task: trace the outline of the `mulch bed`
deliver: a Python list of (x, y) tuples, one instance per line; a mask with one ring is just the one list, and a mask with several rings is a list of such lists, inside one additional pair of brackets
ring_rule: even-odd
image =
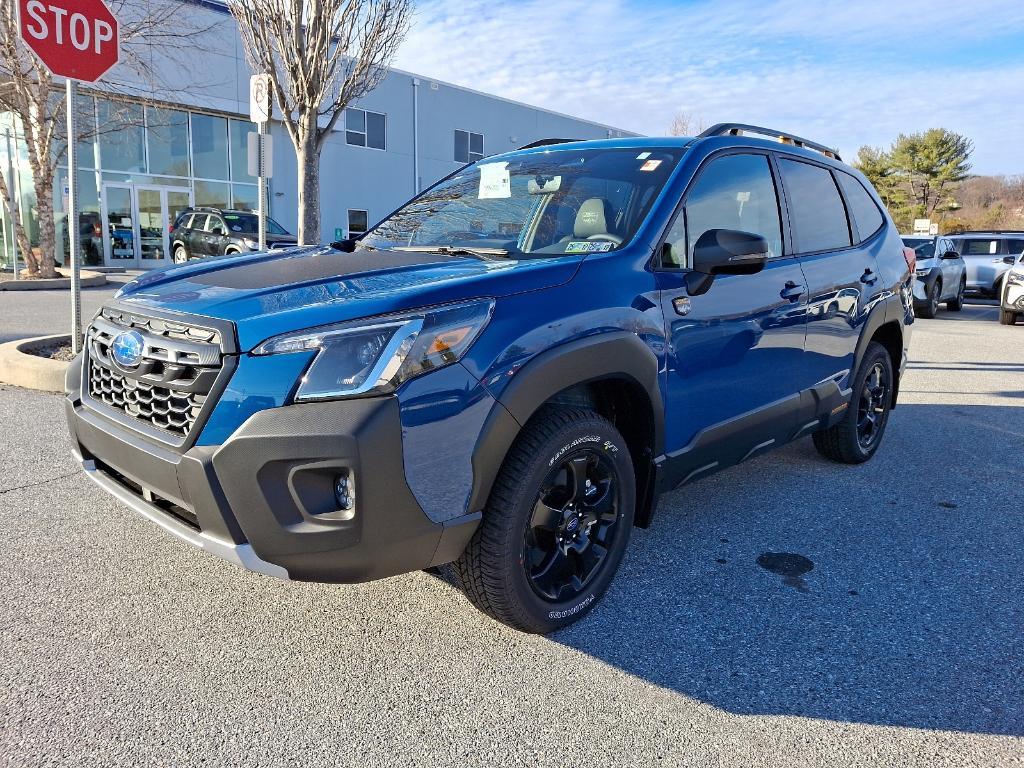
[(74, 356), (70, 343), (56, 343), (42, 346), (39, 346), (24, 350), (26, 353), (55, 360), (68, 362), (72, 360)]

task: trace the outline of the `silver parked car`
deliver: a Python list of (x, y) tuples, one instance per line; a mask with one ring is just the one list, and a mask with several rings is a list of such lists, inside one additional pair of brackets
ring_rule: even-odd
[(1000, 323), (1006, 325), (1014, 325), (1019, 317), (1024, 316), (1024, 253), (1022, 253), (1008, 271), (1003, 275), (1003, 289), (1000, 296)]
[(958, 311), (962, 309), (965, 290), (967, 286), (966, 265), (951, 238), (944, 236), (932, 237), (902, 236), (904, 245), (914, 249), (917, 261), (916, 277), (913, 287), (914, 312), (917, 317), (934, 318), (941, 302), (951, 311)]
[(1024, 251), (1024, 231), (997, 231), (975, 232), (971, 231), (951, 236), (967, 266), (967, 293), (987, 298), (999, 298), (1002, 294), (1002, 281), (1005, 274)]

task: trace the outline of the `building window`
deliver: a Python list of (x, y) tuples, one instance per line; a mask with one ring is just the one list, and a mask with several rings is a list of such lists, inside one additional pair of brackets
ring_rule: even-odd
[(256, 178), (248, 174), (248, 134), (257, 131), (256, 126), (252, 122), (232, 119), (229, 122), (229, 128), (231, 152), (231, 177), (233, 181), (250, 181)]
[(228, 123), (226, 118), (192, 112), (191, 119), (191, 128), (193, 175), (198, 178), (227, 180), (229, 176)]
[(363, 234), (368, 230), (368, 213), (366, 210), (348, 209), (348, 237), (352, 238)]
[(480, 160), (484, 157), (484, 138), (482, 134), (475, 133), (459, 130), (455, 130), (454, 135), (454, 157), (455, 161), (465, 163), (474, 162)]
[(162, 108), (146, 107), (147, 140), (149, 164), (149, 173), (184, 177), (189, 175), (188, 128), (188, 116), (186, 112)]
[(143, 110), (141, 105), (100, 99), (98, 104), (100, 133), (100, 155), (102, 167), (106, 170), (140, 173), (146, 173), (146, 145)]
[(366, 147), (381, 150), (386, 150), (386, 115), (359, 109), (349, 108), (346, 112), (346, 142), (350, 145)]

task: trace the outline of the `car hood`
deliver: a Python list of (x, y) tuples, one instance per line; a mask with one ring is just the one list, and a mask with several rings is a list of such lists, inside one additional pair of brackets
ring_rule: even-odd
[(236, 324), (240, 349), (245, 352), (273, 335), (332, 323), (476, 297), (498, 297), (560, 285), (572, 278), (584, 257), (572, 255), (546, 259), (514, 260), (368, 249), (345, 253), (324, 245), (208, 259), (148, 273), (125, 285), (116, 297), (122, 306), (174, 311), (229, 320)]

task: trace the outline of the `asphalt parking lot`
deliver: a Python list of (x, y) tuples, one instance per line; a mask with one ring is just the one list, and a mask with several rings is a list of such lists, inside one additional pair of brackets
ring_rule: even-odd
[[(963, 312), (915, 323), (911, 363), (883, 445), (873, 462), (855, 468), (826, 463), (806, 440), (665, 496), (652, 529), (635, 531), (624, 566), (604, 602), (584, 621), (553, 637), (523, 636), (483, 616), (443, 579), (422, 572), (355, 587), (284, 583), (248, 573), (181, 544), (92, 486), (69, 458), (61, 397), (0, 386), (0, 560), (7, 575), (0, 584), (0, 765), (380, 765), (469, 766), (830, 765), (1004, 766), (1024, 763), (1024, 484), (1024, 327), (1000, 327), (993, 306), (968, 305)], [(0, 339), (64, 330), (67, 294), (0, 294)], [(756, 564), (765, 552), (800, 553), (815, 564), (802, 578), (782, 578)], [(111, 291), (86, 291), (86, 307), (98, 305)]]

